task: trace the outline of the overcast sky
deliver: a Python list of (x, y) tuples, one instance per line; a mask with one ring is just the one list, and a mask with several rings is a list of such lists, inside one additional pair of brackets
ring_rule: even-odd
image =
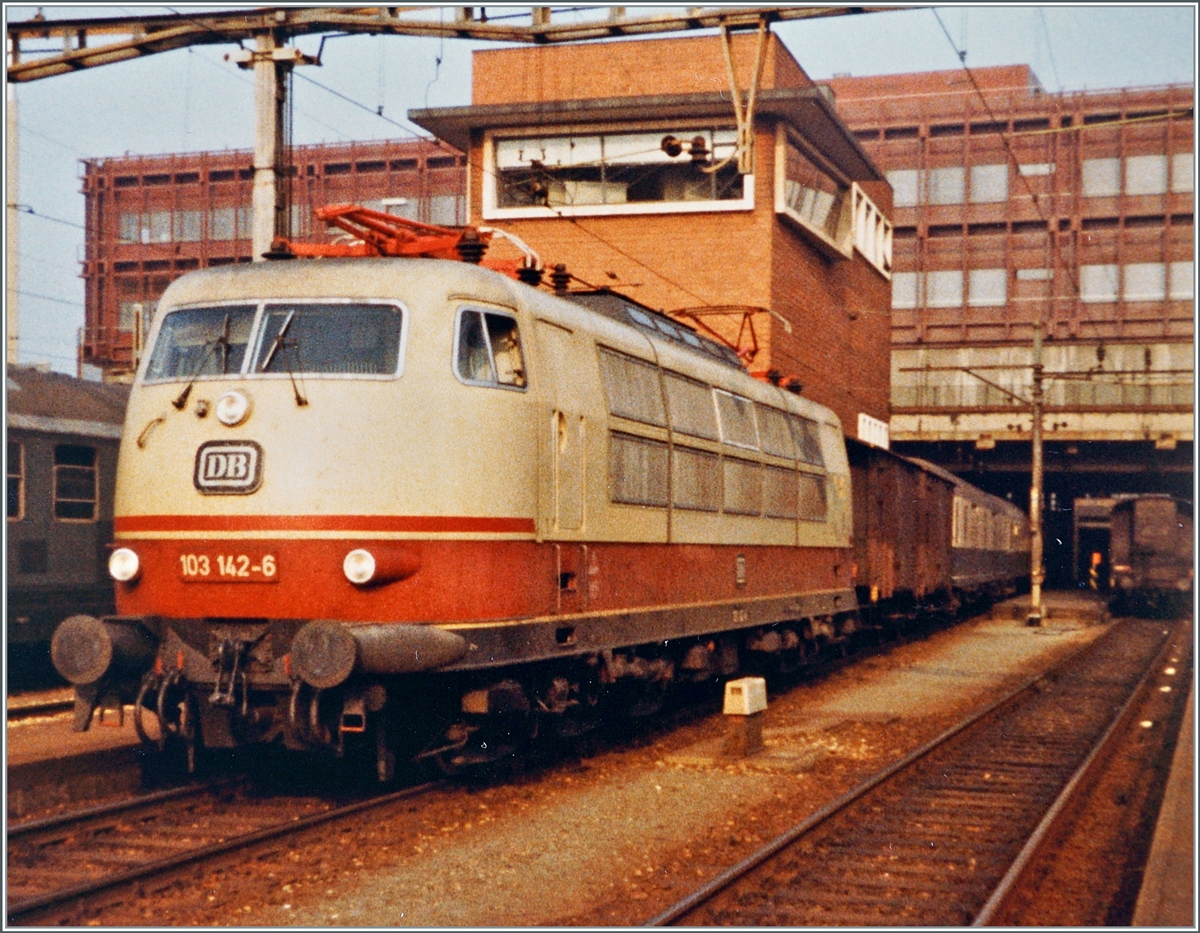
[[(197, 47), (18, 85), (20, 190), (5, 195), (23, 206), (20, 222), (20, 362), (49, 362), (56, 370), (75, 373), (77, 331), (83, 324), (83, 203), (80, 159), (249, 147), (253, 146), (252, 89), (249, 74), (222, 60), (233, 45)], [(818, 80), (840, 74), (864, 75), (960, 68), (958, 51), (965, 50), (968, 67), (1029, 63), (1049, 92), (1195, 82), (1196, 22), (1193, 4), (1072, 6), (938, 7), (780, 24), (773, 28), (810, 76)], [(386, 37), (342, 37), (325, 42), (321, 66), (296, 69), (293, 137), (296, 144), (407, 137), (417, 131), (404, 117), (409, 109), (470, 104), (470, 51), (485, 45), (466, 41)], [(213, 7), (43, 6), (47, 19), (163, 14)], [(5, 5), (7, 22), (32, 18), (37, 7)], [(296, 44), (314, 54), (320, 40), (309, 36)], [(630, 16), (644, 11), (629, 5)], [(505, 11), (489, 7), (492, 17)]]

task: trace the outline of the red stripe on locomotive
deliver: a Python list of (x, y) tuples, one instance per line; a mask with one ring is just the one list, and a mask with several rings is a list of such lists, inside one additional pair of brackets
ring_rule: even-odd
[[(721, 602), (851, 587), (851, 553), (844, 549), (662, 544), (540, 544), (530, 541), (428, 540), (395, 541), (296, 539), (179, 540), (127, 539), (121, 543), (137, 550), (143, 571), (137, 583), (118, 585), (118, 610), (121, 614), (178, 617), (330, 618), (351, 621), (453, 622)], [(396, 551), (419, 568), (406, 579), (376, 587), (356, 587), (346, 579), (341, 564), (347, 552), (362, 546), (382, 558)], [(276, 559), (278, 583), (220, 582), (214, 556), (244, 553), (272, 553)], [(180, 569), (182, 554), (211, 554), (213, 582), (185, 582)], [(745, 557), (745, 585), (737, 585), (737, 555)], [(559, 576), (568, 568), (575, 576), (568, 581)]]

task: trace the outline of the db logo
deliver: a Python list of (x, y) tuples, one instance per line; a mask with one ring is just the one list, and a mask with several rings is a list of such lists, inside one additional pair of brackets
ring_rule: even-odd
[(250, 494), (260, 486), (263, 455), (261, 447), (256, 443), (249, 441), (234, 442), (224, 441), (211, 441), (205, 443), (198, 449), (195, 462), (194, 485), (203, 494)]

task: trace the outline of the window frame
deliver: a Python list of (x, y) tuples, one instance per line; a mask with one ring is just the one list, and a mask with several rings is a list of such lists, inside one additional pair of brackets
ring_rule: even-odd
[[(488, 306), (480, 303), (466, 303), (458, 306), (456, 313), (451, 359), (451, 369), (458, 382), (466, 386), (500, 389), (522, 392), (528, 391), (530, 379), (527, 360), (520, 334), (521, 330), (518, 316), (513, 310)], [(495, 363), (494, 352), (489, 338), (486, 342), (492, 371), (497, 373), (497, 382), (466, 379), (459, 371), (458, 356), (463, 318), (468, 313), (473, 313), (483, 316), (491, 314), (512, 320), (517, 329), (522, 366), (522, 371), (525, 376), (525, 383), (521, 386), (498, 382), (499, 370)], [(486, 332), (486, 317), (481, 320)]]
[(9, 448), (16, 447), (18, 472), (13, 473), (13, 459), (6, 448), (7, 463), (6, 470), (6, 503), (7, 501), (7, 483), (15, 478), (17, 482), (17, 514), (7, 515), (7, 520), (11, 522), (18, 522), (24, 520), (25, 516), (26, 483), (25, 460), (25, 445), (23, 441), (8, 441)]
[(704, 124), (700, 127), (692, 126), (688, 131), (737, 130), (728, 120), (698, 118), (694, 120), (659, 121), (631, 126), (595, 125), (569, 126), (521, 127), (485, 131), (482, 145), (483, 175), (481, 190), (483, 219), (487, 220), (595, 216), (605, 216), (752, 211), (755, 205), (755, 175), (753, 171), (742, 176), (743, 193), (741, 198), (726, 200), (650, 202), (631, 202), (611, 204), (582, 204), (578, 205), (501, 207), (499, 203), (499, 170), (497, 166), (497, 141), (524, 138), (551, 138), (564, 135), (579, 136), (624, 135), (637, 133), (678, 132), (683, 125)]
[[(813, 239), (819, 247), (840, 257), (849, 259), (853, 256), (854, 240), (853, 182), (826, 159), (795, 130), (781, 123), (777, 126), (775, 146), (775, 213), (794, 225), (802, 232)], [(833, 237), (787, 205), (785, 186), (787, 179), (787, 148), (793, 145), (805, 159), (843, 189), (842, 205), (837, 227), (837, 236)]]
[[(52, 457), (51, 494), (51, 515), (56, 522), (80, 524), (95, 524), (99, 519), (100, 503), (99, 499), (100, 479), (99, 449), (95, 445), (68, 443), (54, 444)], [(90, 468), (92, 476), (92, 495), (90, 499), (80, 499), (59, 497), (59, 476), (62, 469), (84, 470)], [(78, 448), (92, 450), (92, 466), (86, 467), (75, 464), (58, 464), (58, 453), (61, 448)], [(90, 502), (92, 507), (91, 516), (86, 518), (62, 516), (58, 514), (59, 502), (72, 503)]]
[[(713, 394), (716, 405), (717, 420), (721, 443), (740, 450), (760, 452), (761, 448), (754, 400), (725, 389), (713, 386)], [(745, 403), (750, 412), (749, 421), (754, 433), (754, 443), (750, 445), (730, 438), (727, 432), (726, 420), (722, 414), (720, 396), (727, 396), (732, 399)]]
[[(398, 299), (327, 297), (307, 297), (300, 299), (230, 299), (210, 301), (195, 301), (172, 306), (164, 310), (156, 308), (151, 311), (154, 318), (152, 340), (148, 341), (139, 370), (138, 382), (149, 385), (186, 383), (194, 379), (205, 381), (270, 380), (289, 379), (293, 376), (321, 380), (397, 380), (404, 375), (410, 314), (407, 304)], [(400, 311), (400, 333), (397, 348), (397, 366), (391, 373), (328, 373), (296, 371), (292, 375), (287, 372), (259, 372), (252, 369), (261, 349), (263, 321), (268, 307), (282, 303), (293, 305), (375, 305), (389, 307)], [(254, 311), (242, 364), (238, 371), (221, 374), (175, 375), (167, 377), (148, 377), (148, 371), (166, 319), (174, 312), (209, 308), (242, 307), (252, 305)]]

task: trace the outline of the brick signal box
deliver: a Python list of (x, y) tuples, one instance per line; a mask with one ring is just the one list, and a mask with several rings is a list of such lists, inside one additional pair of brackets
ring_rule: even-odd
[(838, 117), (827, 89), (814, 84), (775, 36), (740, 33), (726, 45), (722, 36), (494, 50), (474, 53), (473, 106), (410, 111), (412, 120), (468, 155), (468, 210), (473, 223), (503, 227), (531, 245), (549, 266), (562, 262), (578, 281), (612, 287), (649, 306), (714, 329), (739, 346), (752, 372), (802, 383), (803, 394), (836, 410), (847, 434), (885, 438), (889, 409), (891, 193), (888, 183)]

